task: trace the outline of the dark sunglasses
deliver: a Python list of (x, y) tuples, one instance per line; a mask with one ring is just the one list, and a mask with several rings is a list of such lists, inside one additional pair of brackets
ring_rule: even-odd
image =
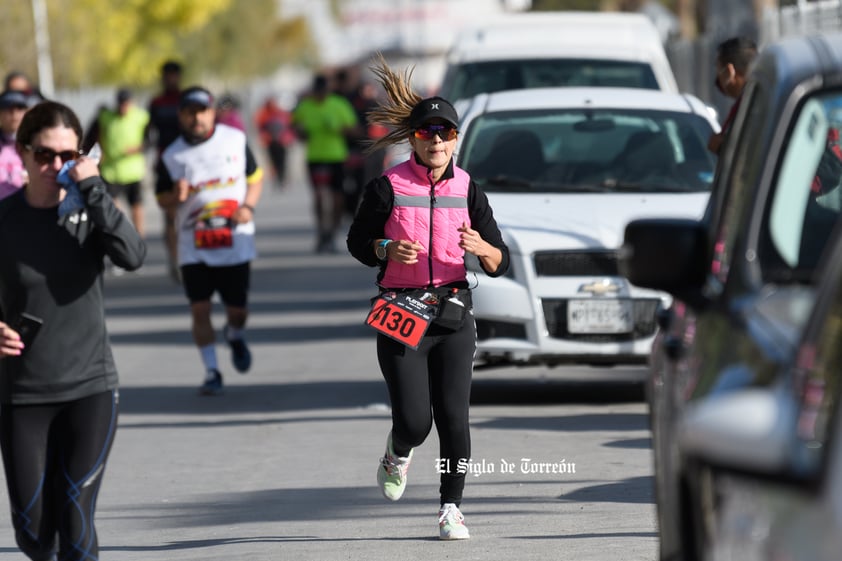
[(451, 141), (457, 138), (458, 130), (451, 125), (427, 125), (427, 126), (415, 129), (414, 131), (414, 135), (416, 139), (427, 141), (433, 140), (437, 134), (443, 141)]
[(34, 147), (30, 145), (25, 145), (24, 147), (32, 152), (35, 161), (41, 165), (52, 164), (57, 156), (63, 163), (76, 159), (83, 154), (81, 150), (68, 150), (57, 152), (51, 149), (44, 147)]

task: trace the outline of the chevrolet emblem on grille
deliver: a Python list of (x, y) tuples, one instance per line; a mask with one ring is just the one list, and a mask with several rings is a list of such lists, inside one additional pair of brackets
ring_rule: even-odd
[(605, 279), (581, 285), (578, 289), (578, 293), (590, 293), (596, 296), (600, 296), (608, 294), (614, 294), (620, 292), (621, 286), (611, 279)]

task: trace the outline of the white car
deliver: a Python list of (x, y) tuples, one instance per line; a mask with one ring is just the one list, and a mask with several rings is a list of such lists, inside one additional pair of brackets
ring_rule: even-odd
[(460, 33), (457, 40), (448, 51), (446, 66), (439, 94), (457, 105), (460, 114), (463, 100), (480, 93), (542, 87), (579, 86), (595, 87), (602, 86), (645, 88), (677, 93), (677, 85), (657, 29), (645, 15), (639, 13), (562, 11), (558, 12), (532, 12), (507, 14)]
[[(637, 218), (659, 216), (698, 218), (704, 213), (715, 168), (715, 157), (705, 148), (710, 135), (719, 128), (704, 104), (694, 96), (641, 89), (599, 88), (556, 88), (509, 91), (477, 95), (462, 118), (455, 160), (486, 193), (511, 254), (510, 272), (496, 279), (476, 274), (473, 302), (478, 332), (477, 363), (553, 364), (570, 363), (607, 364), (646, 362), (656, 329), (656, 311), (671, 300), (666, 294), (634, 287), (618, 272), (618, 253), (627, 221)], [(479, 271), (479, 265), (469, 256), (466, 261), (469, 270)]]
[[(650, 19), (642, 13), (585, 11), (561, 11), (557, 12), (516, 12), (498, 16), (459, 33), (447, 54), (444, 74), (437, 94), (453, 103), (458, 115), (463, 116), (470, 99), (479, 94), (508, 90), (559, 87), (621, 87), (659, 90), (678, 94), (678, 86), (657, 29)], [(385, 160), (386, 168), (404, 161), (411, 151), (408, 146), (401, 144), (388, 148)], [(709, 107), (712, 117), (717, 117), (715, 108)]]

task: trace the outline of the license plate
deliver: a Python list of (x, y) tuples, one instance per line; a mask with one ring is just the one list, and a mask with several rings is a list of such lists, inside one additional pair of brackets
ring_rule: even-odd
[(567, 307), (567, 325), (569, 333), (586, 334), (602, 334), (625, 333), (631, 332), (633, 328), (632, 305), (632, 300), (600, 299), (592, 300), (569, 300)]

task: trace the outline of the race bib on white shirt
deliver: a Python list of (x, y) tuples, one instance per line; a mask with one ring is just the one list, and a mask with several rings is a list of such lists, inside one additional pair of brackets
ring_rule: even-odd
[(247, 187), (246, 164), (246, 137), (241, 131), (218, 123), (213, 134), (207, 141), (194, 145), (189, 144), (181, 137), (166, 149), (162, 157), (170, 175), (174, 181), (184, 177), (190, 185), (190, 194), (187, 200), (179, 206), (176, 217), (179, 261), (181, 265), (201, 262), (213, 266), (233, 265), (252, 260), (256, 257), (253, 222), (235, 225), (231, 222), (230, 218), (245, 198)]

